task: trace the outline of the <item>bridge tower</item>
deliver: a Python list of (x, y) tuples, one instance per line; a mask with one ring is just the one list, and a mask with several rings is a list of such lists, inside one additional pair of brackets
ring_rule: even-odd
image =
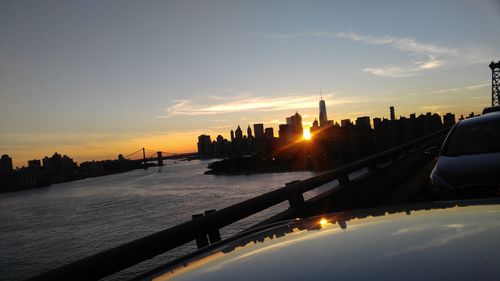
[(157, 153), (157, 158), (158, 166), (161, 166), (159, 167), (163, 166), (163, 160), (162, 153), (163, 152), (159, 151)]
[(143, 156), (143, 162), (145, 169), (146, 167), (146, 160), (145, 149), (143, 146), (142, 150)]
[(496, 63), (495, 62), (491, 62), (489, 66), (492, 71), (492, 106), (500, 106), (500, 61)]

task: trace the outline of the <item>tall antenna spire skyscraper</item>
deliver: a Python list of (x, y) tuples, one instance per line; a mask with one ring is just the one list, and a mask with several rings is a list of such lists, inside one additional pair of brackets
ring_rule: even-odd
[(322, 92), (320, 88), (321, 99), (319, 103), (319, 117), (320, 127), (327, 126), (328, 122), (327, 114), (326, 109), (326, 104), (324, 100), (322, 98)]

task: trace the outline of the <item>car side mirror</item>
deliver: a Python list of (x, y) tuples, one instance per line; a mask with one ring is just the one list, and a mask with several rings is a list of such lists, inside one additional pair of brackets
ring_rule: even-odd
[(439, 152), (437, 146), (433, 146), (428, 148), (424, 151), (425, 156), (426, 155), (431, 156), (438, 156), (439, 154)]

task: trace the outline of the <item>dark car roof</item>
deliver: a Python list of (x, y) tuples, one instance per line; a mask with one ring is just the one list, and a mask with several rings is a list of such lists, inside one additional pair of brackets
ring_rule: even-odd
[(497, 106), (493, 106), (485, 108), (484, 107), (482, 114), (485, 114), (495, 112), (499, 112), (500, 110), (500, 105), (495, 105)]
[(476, 126), (491, 123), (496, 123), (500, 122), (500, 112), (492, 112), (490, 113), (485, 114), (478, 116), (477, 116), (460, 121), (457, 125), (462, 127), (463, 126)]
[(199, 254), (197, 257), (162, 270), (149, 279), (160, 280), (376, 280), (498, 280), (500, 276), (500, 210), (500, 199), (454, 202), (442, 202), (426, 204), (400, 206), (389, 209), (374, 209), (367, 211), (350, 212), (285, 222)]

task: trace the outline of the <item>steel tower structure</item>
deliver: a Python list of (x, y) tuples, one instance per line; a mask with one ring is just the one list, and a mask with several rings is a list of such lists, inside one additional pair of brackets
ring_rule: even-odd
[(495, 62), (491, 62), (489, 66), (492, 71), (492, 106), (500, 106), (500, 61), (496, 63)]

